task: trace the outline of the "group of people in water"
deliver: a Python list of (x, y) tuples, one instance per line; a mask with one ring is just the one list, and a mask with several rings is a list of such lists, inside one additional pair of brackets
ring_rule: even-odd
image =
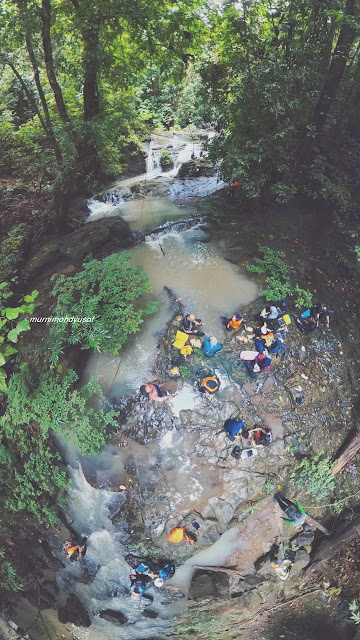
[[(252, 378), (270, 369), (273, 356), (286, 355), (289, 350), (284, 343), (287, 336), (288, 326), (294, 319), (296, 327), (304, 334), (310, 333), (317, 328), (323, 319), (329, 328), (332, 312), (328, 305), (317, 303), (297, 316), (289, 316), (287, 300), (282, 300), (268, 305), (254, 318), (254, 327), (250, 327), (244, 317), (236, 311), (230, 318), (224, 318), (224, 328), (228, 333), (237, 334), (239, 341), (248, 342), (253, 341), (256, 351), (239, 351), (239, 361), (244, 363)], [(230, 453), (235, 459), (240, 460), (257, 455), (258, 450), (269, 445), (272, 441), (272, 430), (264, 425), (256, 424), (249, 430), (242, 419), (230, 418), (225, 421), (222, 430), (231, 443), (237, 443)], [(166, 580), (170, 579), (175, 573), (175, 565), (171, 561), (155, 562), (151, 560), (135, 563), (130, 578), (130, 596), (149, 605), (153, 599), (151, 595), (145, 593), (150, 585), (160, 588)], [(204, 323), (191, 312), (182, 318), (180, 329), (173, 344), (185, 358), (192, 354), (193, 347), (201, 348), (205, 357), (214, 357), (224, 346), (213, 336), (207, 336), (203, 330)], [(306, 523), (307, 515), (300, 504), (292, 502), (278, 492), (274, 497), (286, 517), (284, 521), (297, 527), (303, 526), (303, 534), (309, 536), (310, 527)], [(285, 580), (288, 576), (296, 554), (291, 550), (284, 550), (281, 544), (270, 564), (280, 579)], [(175, 544), (184, 542), (192, 546), (198, 541), (195, 531), (201, 527), (196, 520), (191, 525), (175, 527), (168, 535), (168, 542)], [(149, 400), (161, 403), (165, 402), (171, 397), (155, 382), (148, 382), (140, 387), (140, 394)], [(64, 545), (64, 552), (71, 561), (83, 559), (86, 553), (86, 538), (75, 538)], [(200, 382), (199, 391), (209, 398), (213, 398), (220, 388), (220, 378), (214, 373), (209, 373)], [(176, 366), (172, 371), (179, 370)], [(191, 344), (186, 344), (189, 338)]]

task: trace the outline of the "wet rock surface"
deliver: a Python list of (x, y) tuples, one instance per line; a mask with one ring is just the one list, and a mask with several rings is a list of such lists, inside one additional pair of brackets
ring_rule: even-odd
[(90, 627), (91, 623), (89, 616), (87, 612), (78, 597), (74, 594), (70, 594), (67, 599), (66, 604), (64, 607), (58, 609), (58, 616), (59, 622), (64, 623), (70, 622), (76, 626), (81, 627)]
[(96, 253), (99, 249), (103, 249), (105, 245), (110, 245), (119, 249), (127, 247), (132, 243), (132, 236), (127, 222), (119, 217), (104, 220), (91, 222), (87, 223), (83, 228), (64, 237), (60, 244), (61, 253), (72, 260), (78, 261), (82, 261), (87, 255)]
[(178, 174), (179, 178), (194, 177), (209, 177), (213, 175), (215, 171), (214, 166), (208, 161), (206, 159), (198, 158), (199, 159), (194, 159), (182, 164), (179, 169)]
[(104, 619), (114, 624), (124, 624), (127, 622), (127, 618), (124, 614), (119, 611), (111, 610), (112, 609), (107, 609), (105, 610), (100, 612), (99, 617), (100, 615), (100, 618)]

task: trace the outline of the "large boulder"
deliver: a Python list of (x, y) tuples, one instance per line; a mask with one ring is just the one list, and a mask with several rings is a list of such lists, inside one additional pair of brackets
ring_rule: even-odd
[(60, 257), (60, 249), (59, 244), (56, 240), (52, 240), (43, 246), (37, 249), (36, 254), (31, 256), (29, 260), (25, 265), (22, 271), (32, 277), (44, 271), (45, 267), (56, 262)]
[(134, 198), (141, 198), (149, 196), (156, 197), (162, 197), (167, 195), (169, 191), (169, 182), (164, 182), (161, 178), (159, 179), (148, 180), (141, 182), (137, 183), (130, 187), (131, 192)]
[(214, 175), (215, 171), (214, 167), (208, 160), (200, 158), (201, 159), (194, 159), (184, 163), (180, 167), (178, 173), (178, 178), (197, 177), (210, 177)]
[(60, 623), (65, 624), (69, 622), (76, 626), (83, 627), (87, 627), (91, 626), (91, 622), (88, 614), (84, 607), (80, 601), (75, 594), (70, 594), (67, 599), (66, 605), (58, 610), (58, 619)]
[(197, 570), (192, 580), (189, 592), (189, 602), (192, 600), (196, 601), (209, 598), (212, 599), (230, 599), (229, 586), (229, 576), (225, 573), (219, 571)]
[(129, 142), (126, 148), (122, 154), (126, 163), (124, 167), (121, 172), (121, 177), (132, 177), (146, 172), (146, 153), (139, 147), (137, 143), (133, 142)]
[(110, 218), (98, 220), (88, 223), (80, 229), (72, 233), (66, 235), (62, 240), (60, 244), (61, 253), (73, 261), (83, 261), (86, 256), (95, 254), (103, 249), (105, 245), (111, 245), (116, 249), (126, 248), (132, 244), (132, 235), (128, 223), (120, 217), (110, 217)]

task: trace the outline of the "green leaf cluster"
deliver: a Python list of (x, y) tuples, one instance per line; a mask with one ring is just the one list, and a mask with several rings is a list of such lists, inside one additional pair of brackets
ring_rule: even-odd
[(296, 284), (295, 287), (295, 292), (297, 295), (295, 303), (296, 308), (310, 308), (312, 305), (313, 298), (312, 294), (309, 290), (300, 288), (298, 284)]
[(6, 551), (4, 548), (0, 548), (0, 591), (11, 591), (15, 592), (19, 591), (23, 588), (24, 584), (22, 580), (14, 568), (11, 563), (6, 560)]
[(264, 296), (267, 301), (279, 300), (285, 298), (292, 293), (292, 288), (290, 280), (290, 274), (288, 265), (284, 261), (285, 254), (281, 251), (277, 251), (265, 246), (259, 246), (259, 249), (262, 254), (262, 258), (256, 258), (253, 264), (247, 265), (248, 271), (252, 273), (266, 274), (266, 287), (261, 289), (260, 294)]
[(295, 482), (297, 486), (302, 488), (306, 494), (313, 496), (317, 501), (321, 501), (334, 491), (336, 485), (334, 476), (331, 474), (332, 464), (331, 459), (323, 456), (322, 451), (311, 459), (305, 457), (295, 466), (294, 471), (290, 476)]
[[(25, 318), (17, 320), (18, 317), (25, 314), (32, 314), (35, 307), (35, 301), (38, 295), (38, 291), (34, 290), (31, 295), (26, 295), (18, 301), (23, 304), (13, 307), (9, 307), (7, 300), (15, 295), (13, 292), (7, 290), (8, 286), (7, 281), (0, 284), (0, 373), (0, 391), (6, 391), (7, 387), (6, 381), (7, 375), (4, 365), (11, 360), (13, 355), (17, 353), (17, 349), (12, 346), (13, 343), (17, 343), (19, 335), (23, 332), (30, 329), (30, 322)], [(12, 322), (17, 319), (16, 323)]]
[(56, 363), (66, 345), (80, 344), (82, 349), (90, 349), (117, 354), (126, 341), (128, 336), (138, 331), (146, 315), (155, 312), (158, 304), (154, 302), (144, 303), (142, 296), (151, 291), (149, 280), (142, 266), (130, 265), (131, 254), (127, 252), (118, 254), (112, 254), (101, 261), (93, 259), (85, 263), (82, 271), (72, 277), (61, 276), (56, 279), (52, 294), (57, 300), (53, 315), (63, 317), (94, 318), (93, 322), (77, 322), (56, 324), (51, 326), (46, 346), (50, 350), (52, 363)]
[(2, 279), (10, 279), (16, 271), (24, 256), (24, 251), (29, 232), (28, 226), (21, 222), (20, 224), (14, 225), (3, 239), (0, 245), (0, 271)]
[(36, 423), (41, 431), (41, 438), (46, 439), (53, 432), (74, 443), (82, 454), (96, 454), (106, 442), (106, 435), (107, 427), (116, 425), (116, 414), (113, 410), (106, 413), (101, 409), (95, 409), (89, 406), (89, 402), (93, 397), (101, 394), (101, 388), (96, 378), (92, 378), (86, 385), (79, 389), (73, 388), (78, 378), (76, 373), (72, 369), (62, 375), (51, 370), (41, 374), (38, 379), (31, 372), (30, 368), (26, 365), (22, 365), (19, 372), (13, 374), (10, 380), (7, 395), (8, 404), (6, 412), (0, 420), (0, 425), (3, 430), (5, 437), (12, 437), (17, 430), (18, 448), (24, 454), (27, 447), (26, 431), (29, 425)]

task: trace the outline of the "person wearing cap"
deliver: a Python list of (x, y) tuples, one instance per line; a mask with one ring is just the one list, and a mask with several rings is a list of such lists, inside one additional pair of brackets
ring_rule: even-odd
[(246, 326), (244, 318), (239, 313), (235, 313), (229, 321), (226, 326), (227, 330), (237, 330), (240, 328), (241, 324), (244, 324), (244, 328), (246, 328)]

